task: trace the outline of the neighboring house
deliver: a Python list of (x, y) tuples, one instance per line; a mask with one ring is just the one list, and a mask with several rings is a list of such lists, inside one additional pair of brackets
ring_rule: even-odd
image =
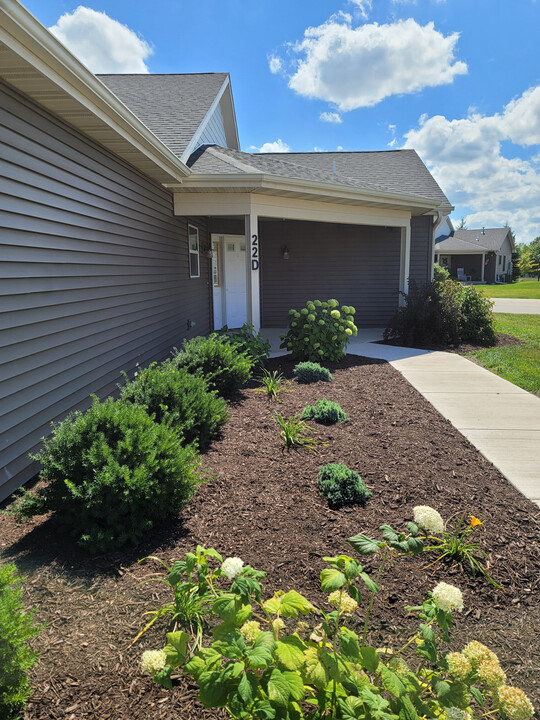
[(501, 282), (512, 282), (512, 252), (516, 249), (510, 228), (502, 228), (455, 230), (449, 237), (436, 240), (435, 249), (435, 259), (439, 264), (448, 269), (453, 277), (474, 281), (490, 283)]
[(114, 391), (122, 370), (133, 373), (135, 368), (163, 358), (185, 338), (207, 333), (222, 324), (285, 327), (289, 308), (302, 306), (308, 298), (333, 298), (356, 307), (359, 326), (382, 326), (391, 317), (410, 278), (425, 283), (432, 275), (434, 228), (453, 208), (413, 150), (348, 153), (249, 154), (241, 152), (228, 74), (94, 76), (15, 0), (2, 0), (0, 7), (0, 133), (2, 173), (0, 379), (0, 500), (36, 472), (28, 457), (56, 422), (73, 409), (88, 407), (90, 392), (102, 397)]
[(451, 219), (449, 216), (443, 218), (440, 224), (436, 227), (435, 232), (435, 240), (436, 244), (440, 240), (449, 236), (454, 233), (455, 229)]

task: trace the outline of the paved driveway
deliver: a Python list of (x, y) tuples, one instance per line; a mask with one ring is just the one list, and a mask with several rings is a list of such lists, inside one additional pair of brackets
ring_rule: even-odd
[(528, 314), (540, 314), (540, 299), (532, 299), (496, 298), (492, 298), (494, 304), (493, 311), (503, 313)]

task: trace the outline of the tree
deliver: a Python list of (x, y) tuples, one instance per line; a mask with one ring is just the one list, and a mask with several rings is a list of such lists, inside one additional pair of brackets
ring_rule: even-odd
[[(540, 282), (540, 260), (536, 260), (535, 254), (533, 252), (527, 245), (521, 252), (518, 262), (521, 275), (537, 273), (537, 278)], [(540, 241), (538, 249), (540, 252)], [(538, 238), (539, 242), (540, 238)]]
[(533, 265), (535, 266), (532, 271), (533, 273), (536, 272), (537, 276), (537, 280), (540, 280), (540, 236), (538, 236), (527, 246), (527, 250), (530, 255)]
[(468, 229), (467, 223), (466, 222), (465, 217), (462, 217), (458, 224), (456, 229), (459, 230), (464, 230)]

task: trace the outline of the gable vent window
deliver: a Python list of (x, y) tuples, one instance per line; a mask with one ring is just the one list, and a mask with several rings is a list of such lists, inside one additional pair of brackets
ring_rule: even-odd
[(189, 261), (189, 266), (190, 278), (200, 278), (199, 248), (199, 232), (197, 228), (188, 224)]

